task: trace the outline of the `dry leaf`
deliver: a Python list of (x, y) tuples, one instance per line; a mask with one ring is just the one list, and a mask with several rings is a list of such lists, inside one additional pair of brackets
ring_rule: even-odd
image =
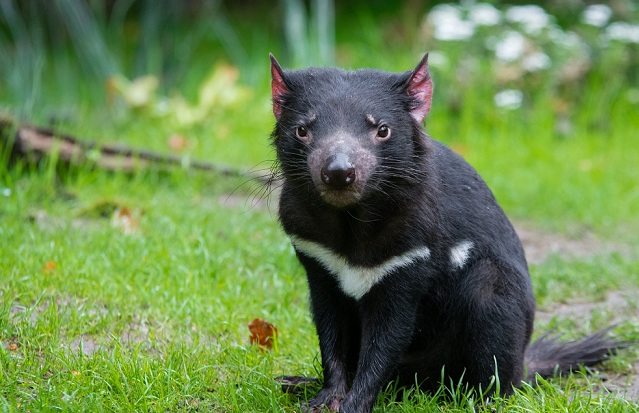
[(115, 228), (121, 229), (125, 234), (132, 234), (137, 232), (139, 224), (139, 219), (141, 214), (139, 210), (132, 210), (126, 207), (118, 207), (113, 213), (111, 220), (111, 225)]
[(73, 370), (71, 370), (72, 375), (76, 376), (80, 376), (81, 374), (80, 372)]
[(18, 345), (15, 343), (10, 343), (8, 346), (8, 350), (11, 351), (17, 351), (18, 349)]
[(249, 329), (251, 333), (250, 340), (251, 344), (257, 344), (262, 350), (267, 349), (269, 350), (273, 348), (274, 339), (277, 338), (278, 332), (277, 328), (270, 323), (260, 318), (256, 318), (248, 324)]

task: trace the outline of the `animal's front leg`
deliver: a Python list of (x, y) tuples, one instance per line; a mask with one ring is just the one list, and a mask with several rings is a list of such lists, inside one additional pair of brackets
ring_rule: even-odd
[(333, 276), (312, 260), (300, 255), (300, 260), (306, 268), (309, 283), (312, 313), (319, 339), (322, 362), (324, 383), (322, 388), (316, 396), (302, 405), (304, 412), (337, 411), (348, 390), (347, 382), (349, 370), (354, 373), (359, 343), (359, 327), (355, 300), (343, 294)]
[(402, 356), (410, 345), (414, 332), (417, 317), (418, 297), (414, 290), (410, 291), (392, 283), (387, 286), (378, 286), (361, 299), (360, 306), (360, 311), (362, 326), (362, 337), (357, 372), (351, 388), (341, 404), (339, 412), (350, 413), (358, 412), (365, 413), (370, 412), (380, 392), (396, 373)]

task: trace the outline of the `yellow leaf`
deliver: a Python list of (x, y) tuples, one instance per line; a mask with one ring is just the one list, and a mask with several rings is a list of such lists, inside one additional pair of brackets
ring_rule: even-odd
[(202, 84), (199, 91), (199, 98), (198, 107), (210, 110), (220, 106), (226, 106), (249, 98), (249, 90), (245, 87), (238, 85), (237, 82), (239, 78), (239, 71), (236, 67), (226, 64), (218, 64), (212, 71)]
[(155, 93), (159, 85), (159, 80), (156, 76), (147, 75), (135, 79), (131, 81), (122, 76), (112, 76), (107, 81), (107, 91), (111, 101), (115, 95), (121, 97), (127, 105), (136, 108), (147, 106), (151, 104), (155, 99)]

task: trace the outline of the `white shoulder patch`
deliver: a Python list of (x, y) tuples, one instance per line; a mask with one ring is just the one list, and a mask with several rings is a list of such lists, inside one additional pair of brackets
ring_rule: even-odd
[(457, 268), (461, 268), (464, 266), (470, 255), (470, 251), (474, 245), (472, 241), (465, 240), (459, 243), (451, 248), (450, 253), (450, 263), (452, 267)]
[(419, 247), (408, 251), (400, 255), (393, 257), (378, 265), (372, 267), (354, 266), (349, 263), (346, 258), (338, 254), (318, 243), (302, 239), (298, 237), (292, 236), (291, 241), (296, 248), (303, 253), (315, 259), (324, 266), (324, 268), (336, 277), (343, 292), (348, 295), (356, 299), (363, 297), (372, 287), (383, 279), (386, 275), (399, 268), (407, 266), (421, 259), (429, 259), (431, 250), (427, 247)]

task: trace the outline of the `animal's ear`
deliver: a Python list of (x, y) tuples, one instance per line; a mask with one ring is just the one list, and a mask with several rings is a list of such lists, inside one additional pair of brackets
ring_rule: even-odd
[(279, 120), (281, 115), (284, 96), (289, 93), (289, 88), (286, 83), (283, 70), (274, 56), (270, 53), (271, 67), (271, 73), (272, 79), (271, 83), (272, 89), (273, 112), (277, 121)]
[(410, 112), (412, 117), (420, 124), (422, 123), (425, 116), (429, 113), (432, 99), (433, 85), (428, 66), (428, 53), (426, 53), (417, 66), (412, 72), (404, 86), (406, 93), (414, 99), (414, 107), (412, 107)]

